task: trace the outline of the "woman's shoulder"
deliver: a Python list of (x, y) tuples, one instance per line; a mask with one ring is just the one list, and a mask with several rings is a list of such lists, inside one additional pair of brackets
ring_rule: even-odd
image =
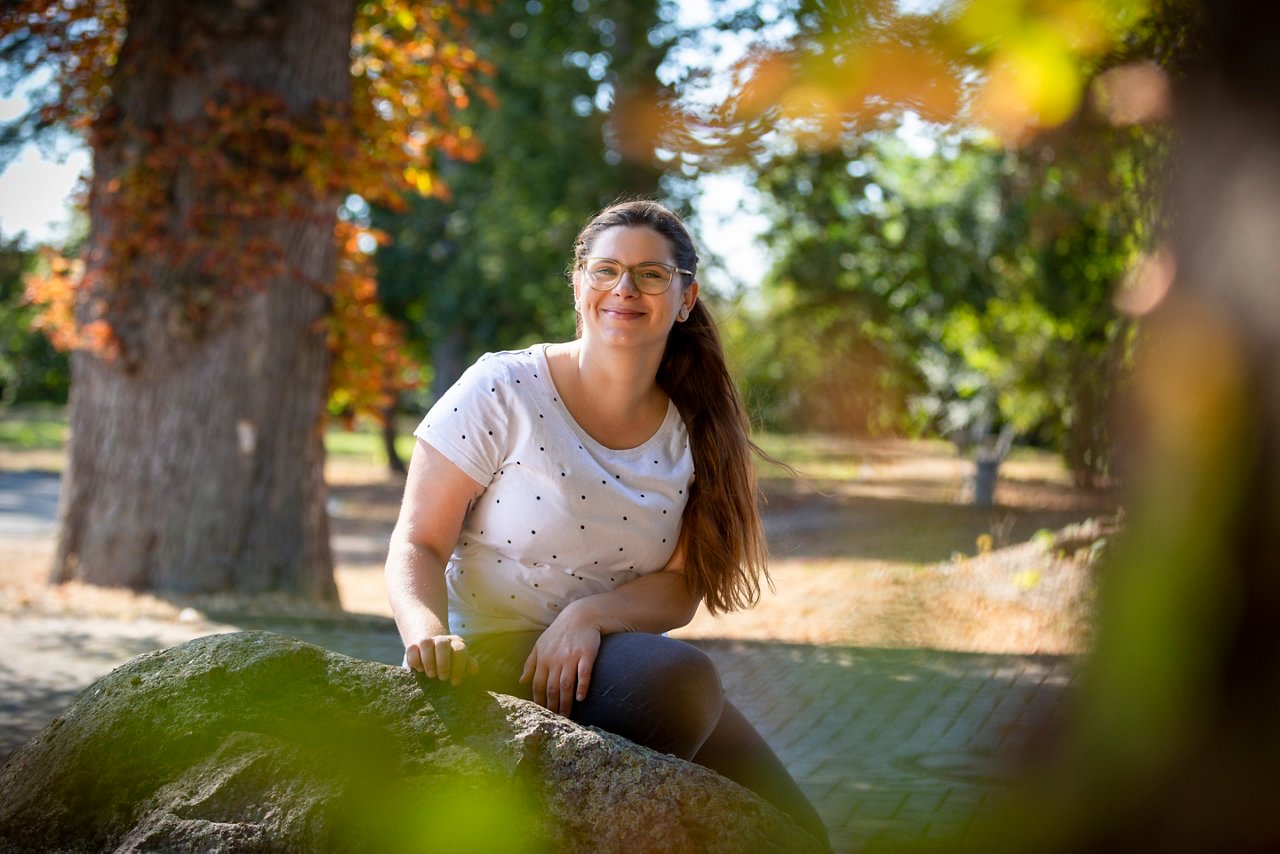
[(545, 369), (546, 362), (542, 350), (542, 344), (518, 350), (509, 350), (489, 352), (480, 357), (473, 365), (470, 371), (480, 377), (506, 387), (509, 392), (528, 390), (537, 384)]
[(539, 355), (538, 350), (542, 345), (523, 349), (486, 352), (468, 367), (455, 385), (464, 385), (478, 386), (491, 381), (497, 381), (505, 384), (513, 377), (519, 378), (539, 372)]
[(487, 352), (478, 358), (472, 367), (476, 369), (492, 371), (535, 370), (546, 358), (541, 354), (547, 344), (536, 344), (522, 349)]

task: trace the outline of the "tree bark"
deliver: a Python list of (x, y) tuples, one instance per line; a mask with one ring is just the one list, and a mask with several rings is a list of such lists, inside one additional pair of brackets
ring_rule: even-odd
[(398, 452), (396, 445), (398, 436), (396, 426), (397, 404), (394, 402), (384, 408), (382, 412), (383, 418), (381, 426), (381, 435), (384, 451), (387, 457), (389, 470), (393, 474), (402, 476), (407, 474), (407, 465)]
[[(163, 239), (150, 251), (122, 260), (120, 237), (140, 224), (121, 220), (118, 190), (167, 143), (163, 127), (197, 126), (210, 103), (239, 88), (277, 95), (286, 118), (305, 121), (324, 106), (350, 104), (349, 48), (355, 5), (348, 0), (244, 0), (235, 4), (134, 0), (128, 8), (128, 33), (113, 75), (110, 103), (94, 128), (94, 175), (90, 199), (91, 230), (86, 258), (88, 297), (81, 300), (81, 323), (101, 319), (110, 324), (121, 344), (115, 356), (80, 350), (73, 356), (69, 454), (53, 578), (172, 593), (278, 591), (317, 601), (336, 601), (325, 499), (322, 432), (330, 362), (324, 329), (335, 262), (334, 225), (338, 199), (331, 192), (304, 196), (303, 208), (238, 223), (246, 239), (265, 237), (280, 248), (283, 265), (250, 281), (210, 281), (208, 261), (166, 251), (166, 243), (189, 235), (199, 204), (236, 198), (237, 187), (208, 188), (208, 176), (178, 164), (162, 194)], [(214, 211), (212, 218), (233, 219), (230, 211)]]
[(465, 330), (454, 328), (439, 336), (432, 345), (431, 362), (433, 370), (431, 389), (433, 400), (438, 400), (462, 375), (468, 366), (466, 358), (468, 339)]

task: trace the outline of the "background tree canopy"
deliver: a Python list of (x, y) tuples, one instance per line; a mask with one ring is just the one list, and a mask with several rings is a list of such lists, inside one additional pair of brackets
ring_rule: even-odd
[(493, 103), (478, 103), (462, 114), (482, 152), (474, 161), (443, 161), (440, 172), (448, 193), (440, 198), (414, 198), (403, 212), (375, 207), (371, 223), (391, 239), (377, 253), (380, 295), (390, 314), (406, 321), (410, 339), (430, 364), (436, 396), (451, 384), (474, 358), (486, 350), (520, 347), (532, 340), (572, 337), (573, 317), (564, 275), (578, 228), (591, 213), (619, 197), (656, 194), (660, 174), (651, 162), (624, 159), (618, 149), (618, 138), (626, 133), (615, 105), (630, 93), (658, 87), (655, 72), (668, 45), (648, 36), (657, 22), (657, 2), (589, 2), (508, 3), (468, 16), (476, 52), (494, 62)]
[[(349, 23), (335, 4), (320, 42), (319, 17), (278, 17), (251, 3), (239, 11), (102, 0), (55, 4), (30, 0), (7, 11), (0, 49), (10, 83), (50, 62), (54, 81), (7, 130), (13, 140), (59, 126), (82, 132), (95, 153), (89, 236), (79, 259), (45, 267), (26, 290), (45, 306), (45, 323), (76, 349), (73, 390), (103, 402), (98, 421), (75, 426), (70, 495), (86, 514), (66, 544), (63, 577), (86, 576), (86, 541), (108, 550), (93, 565), (163, 562), (175, 585), (202, 573), (232, 587), (251, 583), (213, 568), (176, 567), (196, 552), (244, 554), (274, 586), (330, 596), (324, 549), (304, 558), (318, 582), (293, 585), (275, 558), (260, 561), (231, 494), (267, 494), (284, 482), (312, 483), (303, 499), (311, 528), (282, 517), (264, 525), (324, 535), (317, 441), (292, 476), (267, 464), (295, 453), (284, 433), (319, 433), (328, 393), (330, 412), (384, 411), (397, 391), (431, 375), (438, 391), (481, 351), (573, 334), (564, 272), (572, 238), (583, 218), (619, 196), (659, 194), (690, 211), (693, 179), (725, 167), (745, 170), (766, 214), (767, 273), (726, 317), (727, 340), (753, 406), (773, 428), (970, 435), (1002, 426), (1063, 453), (1082, 484), (1111, 472), (1107, 409), (1129, 361), (1144, 284), (1163, 256), (1151, 178), (1161, 167), (1171, 71), (1188, 27), (1178, 5), (1130, 0), (1046, 4), (1023, 0), (964, 0), (909, 14), (892, 2), (714, 3), (710, 21), (686, 30), (680, 3), (582, 0), (475, 6), (386, 0), (358, 4)], [(188, 390), (212, 383), (246, 389), (250, 400), (214, 415), (207, 468), (240, 474), (201, 500), (217, 549), (179, 535), (153, 555), (155, 513), (119, 514), (87, 485), (102, 474), (89, 460), (112, 411), (125, 435), (144, 435), (166, 382)], [(307, 400), (293, 411), (263, 391), (266, 363), (307, 373)], [(177, 455), (184, 444), (177, 428), (120, 457)], [(307, 40), (311, 65), (288, 66), (287, 38)], [(160, 368), (221, 371), (216, 379), (162, 378)], [(109, 570), (109, 583), (162, 584), (150, 573), (128, 580)], [(333, 77), (308, 91), (297, 74)], [(43, 386), (58, 395), (57, 359)], [(134, 491), (157, 496), (158, 474)], [(189, 45), (181, 33), (210, 32)]]
[(944, 139), (928, 153), (915, 153), (892, 132), (848, 139), (844, 147), (778, 158), (759, 174), (771, 221), (768, 239), (774, 260), (754, 322), (735, 327), (734, 345), (744, 366), (747, 387), (770, 423), (780, 427), (882, 432), (909, 431), (952, 435), (1007, 423), (1022, 436), (1063, 451), (1081, 483), (1107, 472), (1109, 445), (1105, 417), (1132, 344), (1132, 322), (1113, 303), (1114, 291), (1144, 250), (1149, 226), (1142, 216), (1145, 201), (1132, 170), (1149, 168), (1156, 141), (1145, 134), (1107, 132), (1095, 156), (1108, 158), (1110, 165), (1091, 174), (1079, 155), (1044, 142), (1021, 150), (998, 149), (964, 137)]
[(794, 35), (751, 53), (737, 66), (740, 88), (724, 106), (681, 115), (682, 142), (702, 141), (700, 157), (750, 165), (771, 223), (765, 237), (773, 266), (729, 336), (751, 397), (768, 424), (784, 429), (829, 429), (859, 432), (927, 432), (966, 438), (1000, 427), (1063, 453), (1078, 482), (1092, 484), (1112, 469), (1108, 414), (1134, 343), (1133, 310), (1120, 310), (1127, 275), (1158, 245), (1158, 204), (1153, 189), (1163, 161), (1168, 75), (1156, 61), (1168, 64), (1187, 28), (1177, 9), (1138, 3), (1041, 5), (1011, 2), (946, 4), (930, 14), (904, 15), (886, 3), (801, 3), (794, 12)]

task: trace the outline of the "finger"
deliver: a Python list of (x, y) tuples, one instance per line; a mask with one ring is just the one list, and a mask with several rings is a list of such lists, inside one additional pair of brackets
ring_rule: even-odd
[(436, 674), (436, 665), (434, 653), (430, 642), (426, 641), (416, 645), (419, 651), (419, 659), (422, 666), (421, 670), (428, 677), (434, 678)]
[(418, 644), (410, 644), (406, 649), (406, 664), (412, 671), (424, 672), (423, 662), (420, 650)]
[(575, 689), (577, 678), (577, 670), (572, 668), (566, 668), (562, 671), (559, 686), (559, 692), (561, 707), (560, 714), (566, 717), (570, 715), (575, 694)]
[(585, 701), (587, 695), (593, 669), (594, 661), (594, 656), (585, 655), (578, 661), (577, 674), (577, 683), (576, 700), (580, 702)]
[(434, 646), (434, 655), (436, 666), (436, 675), (439, 680), (446, 681), (450, 678), (451, 671), (450, 662), (451, 664), (452, 650), (451, 645), (446, 641), (437, 639)]
[(535, 674), (537, 665), (537, 652), (536, 647), (529, 655), (525, 661), (521, 676), (518, 680), (520, 684), (528, 684)]
[(544, 688), (546, 700), (545, 707), (554, 712), (559, 714), (560, 704), (559, 677), (558, 672), (552, 673), (548, 673), (545, 682), (545, 688)]
[(465, 642), (458, 638), (451, 640), (451, 683), (456, 686), (461, 683), (467, 674), (469, 655), (466, 649)]
[(546, 707), (547, 703), (546, 686), (546, 673), (542, 668), (538, 668), (533, 674), (531, 678), (532, 682), (532, 694), (534, 702), (542, 706)]

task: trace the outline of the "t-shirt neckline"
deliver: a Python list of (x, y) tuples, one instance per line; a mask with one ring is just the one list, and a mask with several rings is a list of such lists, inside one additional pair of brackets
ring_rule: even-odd
[(612, 454), (639, 454), (660, 441), (667, 434), (673, 419), (680, 417), (673, 401), (669, 399), (666, 413), (664, 419), (652, 435), (639, 445), (633, 447), (618, 449), (607, 446), (592, 437), (576, 420), (563, 401), (552, 376), (546, 350), (550, 345), (549, 341), (533, 348), (534, 354), (538, 362), (540, 374), (538, 378), (546, 391), (550, 393), (555, 410), (564, 422), (580, 440), (601, 452)]

